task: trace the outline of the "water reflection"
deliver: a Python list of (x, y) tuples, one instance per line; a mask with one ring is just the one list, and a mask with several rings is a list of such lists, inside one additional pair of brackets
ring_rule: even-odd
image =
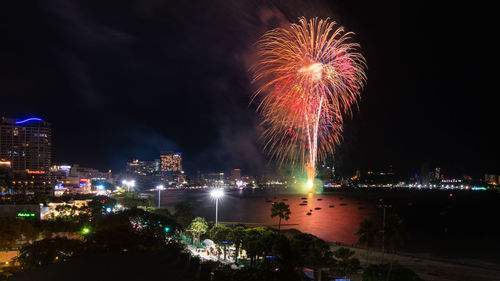
[[(287, 194), (283, 195), (255, 194), (244, 194), (241, 190), (233, 192), (226, 192), (225, 196), (219, 201), (219, 221), (241, 223), (250, 226), (258, 225), (273, 226), (277, 227), (278, 219), (270, 217), (270, 210), (273, 202), (284, 202), (290, 205), (291, 215), (289, 221), (282, 221), (282, 229), (294, 228), (317, 236), (327, 241), (337, 241), (349, 244), (357, 242), (357, 237), (354, 233), (358, 230), (359, 224), (364, 218), (377, 218), (377, 210), (375, 206), (346, 196), (340, 196), (336, 194), (321, 194), (293, 195)], [(208, 220), (215, 220), (215, 203), (206, 192), (169, 191), (162, 193), (162, 206), (172, 209), (176, 202), (190, 202), (193, 207), (195, 215), (204, 217)], [(308, 211), (312, 214), (307, 215)]]

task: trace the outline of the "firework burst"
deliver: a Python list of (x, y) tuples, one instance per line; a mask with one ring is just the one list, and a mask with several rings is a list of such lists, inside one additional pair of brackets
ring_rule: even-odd
[(315, 175), (316, 163), (334, 152), (334, 148), (340, 141), (343, 128), (343, 116), (350, 114), (352, 106), (356, 104), (366, 80), (365, 70), (366, 66), (365, 60), (359, 51), (359, 44), (351, 42), (353, 32), (345, 32), (343, 27), (338, 27), (334, 21), (326, 20), (299, 18), (299, 23), (269, 31), (256, 43), (258, 61), (252, 68), (254, 81), (259, 87), (253, 98), (259, 101), (258, 110), (262, 117), (264, 149), (281, 164), (287, 163), (305, 168), (308, 180), (308, 187), (311, 188)]

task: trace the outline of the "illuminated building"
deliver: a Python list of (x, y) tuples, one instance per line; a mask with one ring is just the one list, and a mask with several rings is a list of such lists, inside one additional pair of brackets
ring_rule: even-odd
[(160, 168), (162, 172), (180, 172), (182, 169), (182, 155), (179, 151), (175, 153), (171, 151), (167, 152), (162, 152), (160, 157), (161, 161), (161, 166)]
[(0, 121), (0, 161), (5, 162), (10, 162), (11, 169), (15, 171), (30, 171), (35, 172), (44, 171), (48, 171), (51, 160), (51, 132), (50, 123), (46, 122), (39, 118), (30, 118), (18, 120), (15, 119), (2, 117)]
[(434, 180), (440, 180), (441, 178), (441, 168), (437, 167), (435, 169), (434, 176)]
[(224, 173), (220, 172), (222, 173), (206, 173), (201, 175), (203, 184), (209, 185), (212, 186), (220, 186), (225, 184), (224, 181)]
[(136, 159), (135, 158), (132, 162), (128, 162), (126, 168), (126, 172), (128, 175), (137, 176), (153, 176), (157, 174), (160, 170), (160, 163), (161, 163), (159, 159), (156, 159), (152, 161), (143, 161)]
[(489, 184), (493, 185), (497, 185), (498, 184), (497, 179), (500, 178), (496, 175), (492, 174), (485, 174), (484, 181)]
[(241, 177), (241, 170), (239, 169), (233, 169), (231, 172), (231, 180), (239, 180)]

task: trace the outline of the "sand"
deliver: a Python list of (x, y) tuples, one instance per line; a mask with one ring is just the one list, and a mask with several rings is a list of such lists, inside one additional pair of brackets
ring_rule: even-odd
[[(394, 256), (394, 261), (414, 271), (425, 281), (500, 281), (500, 265), (484, 263), (477, 261), (457, 261), (451, 260), (423, 258), (404, 254), (398, 254)], [(347, 247), (356, 252), (355, 256), (360, 260), (363, 269), (367, 264), (367, 250), (353, 247)], [(368, 263), (381, 263), (381, 251), (376, 252), (372, 250), (369, 256)], [(384, 258), (386, 263), (390, 262), (392, 255), (385, 253)], [(352, 280), (361, 280), (361, 276), (362, 270), (360, 273), (352, 278)], [(346, 246), (338, 246), (332, 245), (332, 250)]]

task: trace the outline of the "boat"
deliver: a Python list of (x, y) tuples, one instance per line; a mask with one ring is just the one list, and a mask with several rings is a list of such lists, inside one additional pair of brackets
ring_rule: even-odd
[(305, 215), (311, 215), (313, 213), (309, 212)]
[(308, 204), (304, 203), (301, 203), (298, 205), (302, 206), (306, 206)]
[(306, 200), (308, 198), (306, 197), (301, 197), (302, 200)]
[(335, 206), (333, 205), (329, 205), (330, 208), (333, 208)]
[(320, 201), (323, 199), (321, 198), (316, 199), (319, 201)]
[(320, 207), (316, 207), (315, 210), (320, 210), (321, 208)]
[(340, 206), (346, 206), (348, 204), (344, 203), (341, 203)]

